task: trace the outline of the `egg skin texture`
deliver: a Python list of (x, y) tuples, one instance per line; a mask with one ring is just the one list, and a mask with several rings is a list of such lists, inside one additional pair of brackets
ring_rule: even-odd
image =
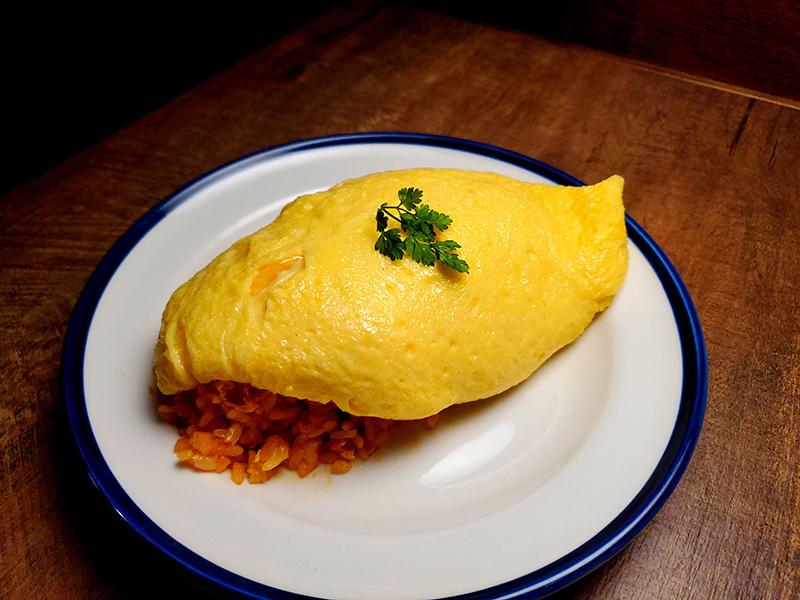
[[(234, 244), (174, 292), (165, 309), (155, 355), (155, 375), (160, 391), (169, 395), (215, 380), (232, 380), (287, 396), (320, 402), (332, 402), (350, 414), (404, 420), (428, 417), (451, 405), (490, 397), (525, 380), (552, 354), (577, 338), (596, 315), (610, 304), (627, 271), (628, 259), (621, 176), (613, 176), (593, 186), (575, 187), (525, 183), (493, 173), (431, 168), (381, 172), (343, 182), (326, 191), (302, 196), (286, 206), (274, 222)], [(426, 267), (407, 258), (393, 261), (376, 251), (376, 212), (381, 203), (397, 204), (398, 189), (415, 186), (423, 191), (422, 202), (452, 218), (452, 225), (436, 237), (459, 242), (458, 255), (470, 265), (466, 275), (440, 265)]]

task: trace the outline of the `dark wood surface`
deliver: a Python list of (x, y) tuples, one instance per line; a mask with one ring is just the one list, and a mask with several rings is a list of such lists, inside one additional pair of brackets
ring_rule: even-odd
[(800, 101), (800, 4), (795, 0), (777, 0), (770, 2), (755, 0), (572, 0), (565, 15), (564, 37), (569, 40), (623, 56), (683, 71), (718, 81)]
[(14, 152), (5, 152), (4, 167), (0, 172), (0, 194), (5, 194), (87, 148), (284, 35), (341, 4), (343, 0), (305, 0), (301, 3), (282, 3), (279, 10), (274, 6), (255, 8), (245, 20), (237, 10), (191, 11), (160, 11), (157, 18), (148, 10), (128, 10), (122, 19), (116, 11), (98, 11), (92, 7), (54, 7), (43, 15), (40, 6), (33, 3), (17, 3), (0, 43), (2, 55), (4, 95), (3, 141)]
[(227, 162), (272, 145), (320, 135), (375, 130), (445, 134), (497, 145), (541, 160), (591, 183), (616, 172), (626, 177), (626, 209), (650, 233), (674, 263), (694, 299), (705, 332), (709, 361), (709, 393), (705, 424), (694, 457), (674, 493), (649, 525), (618, 555), (589, 576), (557, 594), (555, 598), (800, 598), (800, 167), (800, 112), (788, 105), (645, 68), (605, 54), (527, 34), (377, 2), (357, 2), (346, 5), (283, 38), (2, 198), (0, 237), (0, 597), (17, 600), (35, 598), (128, 599), (183, 594), (205, 599), (132, 533), (94, 489), (73, 446), (59, 385), (60, 354), (71, 311), (88, 277), (117, 238), (150, 207), (187, 182)]
[(515, 30), (524, 30), (556, 40), (580, 44), (653, 66), (675, 70), (710, 81), (755, 90), (763, 94), (800, 102), (800, 4), (795, 0), (775, 0), (767, 3), (757, 0), (564, 0), (560, 2), (515, 2), (500, 0), (490, 3), (468, 3), (455, 0), (402, 0), (408, 4), (479, 22), (488, 22)]

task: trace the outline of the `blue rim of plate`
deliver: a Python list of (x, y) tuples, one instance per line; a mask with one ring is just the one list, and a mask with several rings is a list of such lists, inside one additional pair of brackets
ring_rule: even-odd
[[(336, 135), (303, 140), (272, 147), (224, 165), (188, 184), (157, 204), (133, 224), (111, 248), (90, 277), (74, 308), (65, 339), (62, 363), (62, 382), (70, 427), (92, 481), (126, 523), (149, 543), (173, 560), (182, 572), (210, 591), (255, 599), (298, 600), (308, 597), (268, 586), (232, 573), (198, 555), (164, 532), (133, 502), (109, 468), (94, 437), (87, 410), (83, 378), (85, 347), (94, 313), (108, 283), (131, 250), (165, 215), (209, 185), (255, 164), (303, 151), (332, 146), (374, 143), (436, 146), (490, 157), (528, 170), (561, 185), (585, 185), (580, 180), (546, 164), (518, 153), (483, 143), (430, 134), (374, 132)], [(496, 600), (515, 597), (538, 598), (552, 593), (576, 581), (597, 568), (626, 546), (655, 515), (670, 496), (687, 467), (699, 437), (705, 412), (707, 389), (707, 357), (700, 321), (687, 289), (676, 270), (665, 254), (641, 226), (626, 214), (627, 236), (635, 243), (659, 278), (672, 309), (679, 335), (683, 360), (682, 392), (676, 422), (665, 451), (648, 481), (623, 511), (595, 536), (576, 549), (548, 565), (511, 581), (485, 589), (450, 597), (449, 600)]]

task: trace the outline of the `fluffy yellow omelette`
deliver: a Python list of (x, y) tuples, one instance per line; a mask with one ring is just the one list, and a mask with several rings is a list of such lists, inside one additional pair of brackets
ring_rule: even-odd
[[(578, 337), (598, 313), (609, 306), (626, 273), (628, 263), (621, 177), (615, 175), (593, 186), (571, 187), (526, 183), (493, 173), (427, 168), (376, 173), (344, 182), (322, 192), (302, 196), (286, 206), (274, 222), (235, 243), (174, 292), (165, 308), (155, 354), (155, 371), (158, 388), (167, 396), (215, 380), (237, 381), (290, 397), (320, 402), (332, 402), (350, 414), (404, 420), (425, 418), (451, 405), (490, 397), (525, 380), (552, 354)], [(452, 218), (452, 225), (437, 237), (459, 242), (458, 254), (471, 267), (466, 275), (440, 265), (424, 266), (407, 258), (393, 261), (376, 251), (376, 211), (384, 201), (395, 205), (399, 188), (421, 188), (424, 203)]]

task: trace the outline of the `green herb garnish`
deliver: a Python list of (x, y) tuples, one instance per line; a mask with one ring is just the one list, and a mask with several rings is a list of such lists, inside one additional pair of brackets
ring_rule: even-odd
[[(433, 266), (437, 260), (446, 266), (462, 273), (469, 273), (469, 265), (454, 252), (461, 246), (454, 240), (436, 241), (436, 231), (444, 231), (452, 224), (452, 219), (446, 215), (433, 210), (427, 204), (421, 204), (422, 190), (412, 187), (399, 189), (398, 194), (399, 204), (395, 206), (383, 203), (376, 214), (377, 230), (380, 234), (374, 248), (393, 261), (403, 258), (404, 252), (414, 260), (426, 266)], [(387, 229), (390, 218), (399, 223), (400, 228)], [(401, 230), (406, 234), (404, 239), (401, 234)]]

